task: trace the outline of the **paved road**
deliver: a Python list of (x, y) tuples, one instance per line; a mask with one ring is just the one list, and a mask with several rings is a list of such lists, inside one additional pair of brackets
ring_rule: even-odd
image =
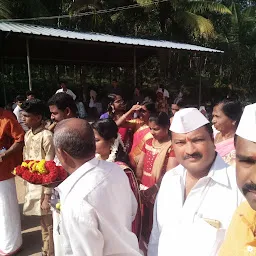
[(41, 238), (40, 221), (39, 217), (35, 216), (24, 216), (22, 213), (22, 209), (24, 201), (24, 195), (25, 191), (23, 183), (23, 180), (18, 177), (16, 177), (16, 182), (17, 194), (20, 207), (21, 211), (22, 237), (23, 235), (23, 247), (22, 251), (16, 256), (31, 256), (29, 255), (37, 256), (41, 255)]

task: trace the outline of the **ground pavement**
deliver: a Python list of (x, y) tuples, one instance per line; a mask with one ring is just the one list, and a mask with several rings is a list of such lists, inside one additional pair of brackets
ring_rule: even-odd
[(31, 256), (29, 255), (37, 256), (41, 255), (41, 245), (42, 247), (41, 240), (40, 219), (36, 216), (24, 216), (22, 213), (22, 206), (23, 208), (25, 189), (23, 184), (23, 180), (18, 177), (16, 177), (16, 184), (18, 200), (20, 206), (21, 214), (21, 222), (22, 230), (23, 244), (22, 251), (17, 254), (17, 256)]

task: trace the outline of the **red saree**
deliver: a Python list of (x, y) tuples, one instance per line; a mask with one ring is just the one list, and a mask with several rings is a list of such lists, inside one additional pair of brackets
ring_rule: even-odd
[(142, 223), (141, 216), (141, 201), (140, 197), (139, 188), (136, 177), (135, 176), (133, 172), (125, 163), (121, 162), (114, 162), (117, 164), (124, 170), (129, 180), (130, 185), (133, 192), (138, 203), (138, 207), (136, 216), (132, 224), (132, 232), (137, 235), (138, 240), (140, 240), (141, 230), (141, 221)]
[(133, 134), (131, 129), (129, 128), (123, 127), (119, 127), (118, 132), (120, 135), (125, 147), (126, 152), (129, 153), (131, 149), (132, 143), (132, 136)]
[[(145, 155), (144, 162), (143, 174), (140, 186), (140, 190), (146, 190), (152, 187), (158, 182), (159, 178), (163, 176), (166, 171), (168, 160), (171, 157), (175, 157), (175, 155), (170, 141), (163, 146), (158, 148), (154, 147), (153, 143), (154, 139), (148, 139), (144, 145), (142, 151)], [(153, 222), (153, 214), (154, 202), (150, 201), (146, 206), (144, 203), (143, 208), (142, 228), (143, 227), (142, 231), (142, 235), (146, 243), (148, 243), (152, 228)], [(155, 174), (153, 169), (157, 168), (158, 173), (157, 177)], [(157, 194), (157, 190), (153, 198), (155, 199)]]

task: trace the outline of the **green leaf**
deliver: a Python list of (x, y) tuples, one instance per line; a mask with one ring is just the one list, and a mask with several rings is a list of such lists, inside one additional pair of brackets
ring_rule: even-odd
[(113, 22), (117, 21), (120, 17), (121, 16), (121, 12), (118, 12), (116, 13), (112, 15), (111, 14), (111, 19)]
[(231, 21), (231, 25), (227, 36), (229, 43), (233, 44), (234, 46), (238, 46), (239, 44), (239, 20), (237, 10), (236, 4), (234, 3), (232, 3), (231, 8), (232, 12)]
[(142, 6), (148, 5), (153, 3), (153, 0), (137, 0), (137, 3), (141, 5)]
[(232, 14), (231, 10), (229, 8), (222, 4), (214, 2), (206, 1), (188, 1), (190, 2), (186, 3), (186, 9), (191, 12), (194, 13), (199, 13), (212, 12), (220, 14)]
[(193, 34), (197, 37), (202, 37), (206, 38), (213, 37), (215, 36), (215, 32), (214, 27), (212, 23), (209, 19), (207, 19), (202, 16), (186, 11), (181, 13), (178, 16), (183, 25), (193, 32)]
[(10, 2), (6, 0), (0, 0), (0, 18), (9, 18), (11, 17)]
[(254, 6), (250, 6), (246, 8), (242, 11), (243, 16), (254, 18), (255, 21), (256, 17), (256, 5)]

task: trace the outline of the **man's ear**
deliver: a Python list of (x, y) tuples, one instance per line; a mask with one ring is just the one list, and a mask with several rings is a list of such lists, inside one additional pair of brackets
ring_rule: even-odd
[(41, 115), (37, 115), (36, 118), (38, 122), (41, 121), (42, 123), (43, 119), (43, 116)]
[(56, 153), (58, 157), (60, 162), (63, 163), (67, 163), (69, 155), (68, 156), (67, 152), (60, 148), (57, 148), (56, 151)]
[(71, 111), (69, 107), (67, 107), (64, 111), (66, 117), (71, 117), (72, 112)]

